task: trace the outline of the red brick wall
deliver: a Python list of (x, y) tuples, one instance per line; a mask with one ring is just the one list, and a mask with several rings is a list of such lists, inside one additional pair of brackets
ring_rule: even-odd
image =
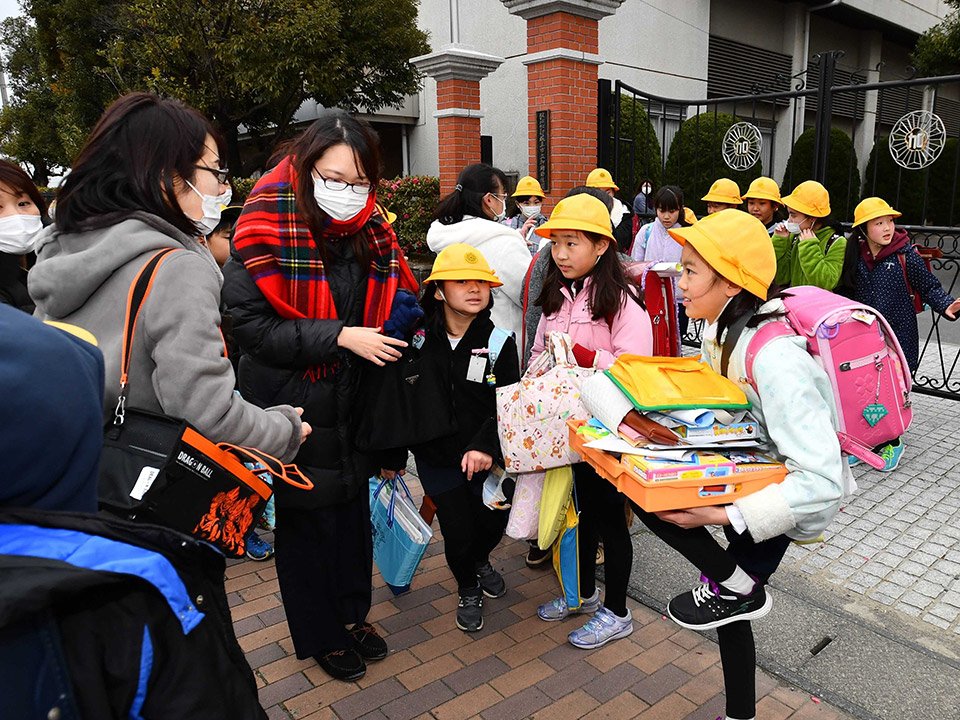
[[(573, 187), (584, 183), (588, 172), (596, 166), (597, 148), (597, 92), (598, 66), (574, 60), (559, 59), (528, 65), (528, 128), (531, 172), (536, 173), (536, 111), (550, 110), (549, 149), (550, 175), (549, 179), (548, 202), (551, 206)], [(529, 20), (527, 24), (528, 54), (559, 48), (594, 54), (598, 52), (598, 21), (565, 13), (554, 13)]]
[[(465, 166), (480, 161), (480, 118), (440, 117), (438, 121), (439, 163), (440, 190), (442, 196), (454, 189), (458, 174)], [(480, 110), (480, 86), (478, 81), (458, 80), (445, 80), (437, 82), (437, 109), (462, 108)]]

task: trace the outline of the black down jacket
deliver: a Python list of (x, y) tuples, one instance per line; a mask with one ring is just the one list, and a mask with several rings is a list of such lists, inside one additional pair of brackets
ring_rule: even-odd
[[(283, 485), (274, 488), (277, 503), (285, 507), (314, 508), (339, 504), (355, 498), (377, 469), (373, 460), (355, 449), (349, 429), (353, 423), (354, 413), (367, 410), (356, 406), (360, 366), (365, 361), (338, 347), (337, 338), (343, 326), (361, 326), (368, 272), (355, 258), (351, 241), (328, 242), (327, 277), (339, 319), (285, 319), (278, 314), (257, 287), (238, 256), (234, 255), (224, 267), (223, 299), (233, 319), (234, 338), (242, 353), (239, 366), (239, 387), (244, 399), (262, 407), (287, 404), (304, 409), (303, 420), (311, 424), (312, 430), (293, 462), (314, 482), (314, 489), (309, 492)], [(312, 371), (317, 366), (338, 361), (338, 370), (324, 375)]]

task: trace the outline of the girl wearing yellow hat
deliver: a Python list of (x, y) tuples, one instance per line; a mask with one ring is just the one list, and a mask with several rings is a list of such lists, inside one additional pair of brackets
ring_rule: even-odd
[(821, 183), (812, 180), (800, 183), (790, 194), (781, 199), (788, 211), (788, 220), (775, 227), (771, 238), (776, 253), (777, 267), (776, 280), (781, 286), (810, 285), (832, 291), (839, 282), (847, 240), (834, 231), (828, 218), (831, 211), (829, 193)]
[[(533, 346), (532, 359), (544, 351), (546, 333), (556, 330), (569, 334), (577, 362), (584, 367), (608, 368), (620, 353), (651, 354), (653, 341), (651, 320), (626, 279), (618, 256), (606, 205), (589, 194), (576, 194), (558, 202), (548, 222), (535, 231), (551, 241), (551, 259), (537, 304), (543, 309)], [(538, 607), (538, 616), (545, 621), (560, 621), (573, 612), (592, 615), (585, 625), (569, 634), (567, 639), (578, 648), (596, 648), (633, 632), (632, 616), (625, 603), (633, 550), (624, 512), (624, 497), (586, 463), (577, 463), (573, 468), (580, 513), (578, 550), (580, 591), (583, 601), (580, 610), (570, 611), (563, 596)], [(595, 580), (597, 546), (602, 538), (605, 552), (605, 595), (602, 602)]]
[(516, 205), (516, 213), (504, 221), (505, 225), (520, 232), (524, 239), (532, 256), (536, 255), (539, 248), (540, 238), (532, 231), (547, 221), (547, 217), (542, 212), (545, 196), (539, 182), (531, 176), (524, 176), (518, 182), (512, 197)]
[(708, 215), (727, 209), (736, 208), (741, 205), (743, 201), (740, 195), (740, 189), (736, 182), (727, 178), (720, 178), (713, 183), (707, 193), (700, 199), (706, 203), (706, 210)]
[[(458, 584), (457, 628), (465, 632), (476, 632), (483, 627), (483, 598), (501, 598), (506, 592), (504, 580), (490, 564), (489, 555), (502, 538), (508, 513), (484, 506), (481, 490), (491, 467), (503, 464), (497, 431), (496, 388), (520, 381), (517, 345), (511, 333), (495, 327), (490, 318), (491, 289), (502, 284), (481, 253), (471, 246), (459, 242), (439, 252), (430, 275), (424, 283), (421, 304), (424, 311), (422, 326), (412, 336), (408, 353), (395, 366), (402, 375), (396, 382), (416, 383), (415, 402), (418, 414), (447, 419), (444, 431), (410, 444), (425, 493), (433, 500), (444, 539), (446, 560)], [(408, 447), (393, 448), (381, 453), (382, 476), (392, 477), (406, 467)], [(388, 420), (395, 408), (385, 406), (378, 409), (379, 416)], [(424, 423), (435, 428), (435, 421)]]
[(752, 181), (748, 189), (741, 197), (746, 201), (748, 213), (759, 219), (765, 226), (769, 234), (772, 234), (775, 227), (781, 220), (780, 214), (782, 207), (782, 201), (779, 186), (774, 180), (768, 177), (761, 176)]
[[(916, 315), (925, 303), (939, 314), (953, 321), (960, 310), (960, 303), (944, 290), (939, 280), (930, 271), (910, 240), (907, 231), (895, 227), (895, 219), (902, 215), (880, 197), (869, 197), (860, 202), (854, 212), (853, 233), (848, 241), (842, 278), (837, 292), (878, 309), (892, 326), (912, 372), (917, 369), (919, 358), (919, 339)], [(898, 439), (875, 450), (885, 461), (884, 472), (897, 468), (904, 444)]]
[[(838, 510), (850, 472), (843, 461), (837, 436), (832, 387), (825, 373), (809, 355), (802, 339), (792, 335), (772, 341), (756, 355), (752, 370), (757, 390), (744, 378), (747, 347), (760, 325), (778, 320), (785, 310), (774, 278), (776, 267), (774, 252), (763, 224), (753, 216), (736, 210), (723, 210), (687, 228), (670, 229), (670, 234), (682, 247), (682, 275), (680, 281), (688, 316), (706, 321), (701, 350), (703, 361), (736, 382), (746, 394), (765, 437), (774, 439), (764, 450), (786, 464), (789, 472), (783, 481), (736, 500), (732, 505), (649, 513), (635, 507), (638, 518), (700, 570), (702, 585), (669, 601), (666, 614), (681, 626), (701, 630), (716, 628), (722, 661), (728, 720), (755, 718), (755, 645), (750, 621), (767, 615), (773, 600), (764, 586), (781, 561), (792, 540), (807, 540), (819, 536)], [(729, 544), (723, 548), (705, 527), (722, 525)], [(729, 353), (726, 368), (723, 361), (725, 350)]]

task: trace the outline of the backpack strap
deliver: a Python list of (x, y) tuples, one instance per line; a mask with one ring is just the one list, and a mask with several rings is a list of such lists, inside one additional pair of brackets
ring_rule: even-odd
[(763, 324), (751, 339), (746, 350), (744, 368), (746, 379), (756, 391), (756, 384), (753, 371), (755, 360), (760, 351), (773, 340), (779, 337), (796, 336), (796, 332), (786, 322), (773, 321)]
[(114, 424), (119, 425), (123, 424), (126, 393), (128, 382), (128, 374), (131, 361), (131, 353), (133, 341), (141, 309), (151, 290), (154, 278), (160, 266), (176, 248), (166, 248), (153, 255), (141, 269), (135, 278), (129, 289), (125, 313), (121, 347), (120, 390), (114, 416)]
[(492, 372), (499, 355), (508, 339), (514, 337), (514, 333), (495, 326), (491, 332), (488, 341), (488, 355), (490, 363), (490, 370)]
[(919, 315), (923, 310), (923, 304), (910, 282), (908, 277), (905, 253), (897, 252), (896, 254), (903, 276), (907, 291), (913, 305), (915, 312)]

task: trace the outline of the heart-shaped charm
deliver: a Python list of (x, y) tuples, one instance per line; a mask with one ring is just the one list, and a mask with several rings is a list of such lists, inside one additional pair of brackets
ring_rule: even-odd
[(888, 411), (884, 405), (879, 403), (873, 403), (866, 406), (862, 412), (863, 416), (871, 427), (876, 426), (888, 413)]

